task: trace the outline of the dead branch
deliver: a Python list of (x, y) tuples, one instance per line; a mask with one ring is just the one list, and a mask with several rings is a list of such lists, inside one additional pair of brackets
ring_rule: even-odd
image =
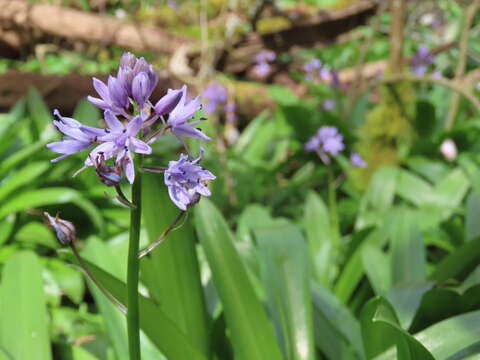
[(88, 13), (74, 9), (47, 4), (30, 4), (21, 0), (0, 0), (0, 26), (6, 30), (19, 29), (26, 31), (37, 30), (47, 34), (73, 40), (78, 40), (105, 45), (114, 45), (138, 51), (151, 51), (157, 53), (172, 53), (182, 44), (191, 42), (191, 40), (170, 33), (160, 28), (130, 23), (117, 19), (111, 16)]

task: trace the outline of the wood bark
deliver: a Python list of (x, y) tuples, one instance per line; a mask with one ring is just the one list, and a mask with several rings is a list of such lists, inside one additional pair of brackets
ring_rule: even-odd
[(39, 31), (47, 34), (69, 39), (97, 43), (107, 46), (112, 44), (137, 51), (151, 51), (157, 53), (173, 53), (179, 45), (189, 43), (190, 39), (174, 35), (160, 28), (126, 22), (111, 16), (94, 14), (59, 6), (47, 4), (30, 4), (21, 0), (0, 0), (0, 25), (4, 30), (29, 31)]

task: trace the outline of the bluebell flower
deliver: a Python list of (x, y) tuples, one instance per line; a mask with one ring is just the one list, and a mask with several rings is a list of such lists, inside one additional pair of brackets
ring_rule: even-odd
[(327, 155), (336, 156), (340, 152), (344, 150), (343, 137), (338, 131), (337, 127), (329, 126), (323, 126), (318, 129), (316, 134), (312, 137), (309, 140), (305, 145), (305, 151), (315, 151), (319, 156), (322, 161), (326, 164), (330, 164), (330, 159)]
[(187, 122), (192, 119), (197, 111), (201, 109), (200, 97), (196, 97), (188, 101), (187, 100), (187, 88), (185, 84), (181, 89), (182, 93), (182, 96), (174, 109), (170, 112), (167, 123), (173, 135), (177, 137), (186, 137), (199, 138), (205, 140), (209, 140), (211, 139), (200, 130), (193, 127), (203, 119), (197, 121)]
[(326, 99), (322, 104), (322, 108), (327, 111), (330, 111), (334, 109), (336, 105), (336, 103), (335, 99)]
[(215, 81), (211, 81), (205, 88), (203, 92), (203, 96), (205, 99), (205, 109), (204, 109), (207, 114), (214, 113), (216, 110), (218, 105), (226, 102), (228, 97), (227, 89), (222, 85)]
[(85, 161), (85, 166), (91, 166), (95, 164), (91, 159), (96, 159), (101, 154), (106, 161), (116, 155), (116, 164), (119, 164), (125, 172), (127, 179), (131, 184), (134, 181), (135, 173), (133, 165), (132, 152), (142, 154), (149, 154), (153, 151), (150, 146), (136, 137), (142, 125), (142, 120), (141, 116), (137, 116), (132, 120), (128, 122), (126, 126), (111, 112), (107, 110), (104, 115), (106, 123), (109, 128), (104, 131), (107, 132), (96, 140), (103, 142), (92, 150), (89, 156)]
[(322, 67), (322, 63), (318, 58), (317, 60), (316, 58), (311, 60), (303, 65), (303, 69), (306, 74), (307, 75), (305, 75), (308, 80), (313, 80), (315, 73), (317, 73)]
[(428, 66), (432, 64), (434, 60), (433, 56), (429, 54), (429, 50), (426, 45), (422, 44), (418, 48), (417, 52), (413, 56), (411, 65), (413, 73), (417, 75), (421, 76), (425, 74), (428, 68)]
[(268, 75), (269, 74), (271, 70), (271, 66), (267, 63), (266, 62), (262, 62), (257, 64), (256, 64), (253, 69), (253, 71), (256, 75), (260, 77), (264, 77)]
[(83, 151), (96, 142), (99, 136), (103, 136), (105, 134), (104, 130), (85, 126), (73, 118), (63, 117), (56, 108), (54, 111), (55, 120), (53, 122), (54, 125), (59, 131), (68, 136), (60, 141), (47, 144), (46, 147), (52, 151), (63, 155), (51, 160), (51, 162), (56, 162), (61, 160), (70, 155)]
[(359, 153), (355, 152), (354, 151), (351, 155), (350, 159), (351, 163), (354, 167), (363, 168), (367, 167), (367, 162), (361, 157)]
[(199, 157), (192, 161), (188, 160), (188, 155), (181, 154), (178, 161), (170, 161), (167, 169), (165, 170), (164, 175), (165, 183), (168, 188), (168, 192), (171, 199), (177, 207), (186, 212), (188, 206), (192, 205), (199, 201), (201, 195), (210, 197), (211, 193), (207, 186), (207, 181), (212, 180), (216, 178), (210, 171), (197, 165), (200, 161), (203, 154), (203, 150), (202, 148)]
[(128, 94), (123, 85), (122, 82), (115, 78), (116, 77), (109, 76), (108, 80), (107, 85), (97, 78), (93, 78), (93, 85), (95, 89), (100, 96), (100, 98), (89, 96), (87, 98), (89, 102), (103, 110), (109, 110), (118, 115), (126, 113), (126, 109), (129, 105)]
[(262, 50), (256, 54), (255, 57), (255, 62), (258, 63), (262, 63), (273, 62), (276, 58), (276, 53), (270, 50)]

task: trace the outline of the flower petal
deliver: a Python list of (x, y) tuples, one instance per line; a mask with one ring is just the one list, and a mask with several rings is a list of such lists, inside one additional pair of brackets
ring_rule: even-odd
[(147, 144), (138, 138), (132, 137), (129, 138), (129, 143), (131, 146), (133, 151), (137, 153), (146, 154), (151, 154), (152, 152), (152, 148)]
[(132, 136), (132, 137), (136, 135), (140, 129), (142, 124), (142, 120), (141, 116), (136, 116), (133, 120), (129, 121), (129, 122), (126, 127), (126, 135), (128, 136)]
[(211, 138), (207, 136), (201, 131), (192, 127), (190, 124), (186, 123), (185, 124), (177, 126), (172, 127), (171, 131), (174, 135), (178, 136), (182, 136), (195, 138), (199, 138), (205, 140), (210, 140)]
[(104, 118), (109, 129), (110, 129), (115, 132), (122, 132), (125, 128), (124, 126), (118, 119), (110, 110), (106, 110), (104, 114)]
[(107, 86), (107, 85), (98, 79), (97, 78), (93, 78), (93, 85), (95, 89), (102, 99), (106, 102), (110, 101), (109, 90)]

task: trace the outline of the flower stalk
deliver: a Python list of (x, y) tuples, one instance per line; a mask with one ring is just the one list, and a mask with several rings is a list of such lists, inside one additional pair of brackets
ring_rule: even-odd
[[(134, 207), (130, 209), (131, 218), (130, 225), (130, 234), (128, 256), (127, 281), (127, 327), (129, 346), (129, 355), (130, 360), (140, 360), (140, 337), (138, 287), (139, 279), (139, 257), (138, 259), (141, 219), (141, 172), (137, 171), (134, 182), (132, 186), (132, 203)], [(142, 157), (139, 157), (139, 163), (137, 169), (141, 167)]]

